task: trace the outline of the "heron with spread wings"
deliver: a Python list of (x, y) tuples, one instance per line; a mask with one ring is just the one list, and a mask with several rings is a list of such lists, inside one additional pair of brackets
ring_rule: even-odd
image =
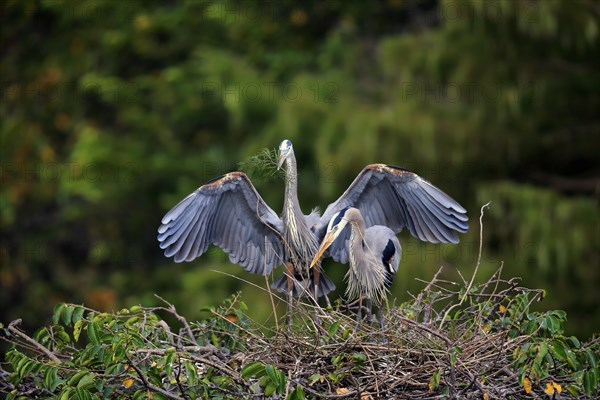
[[(283, 210), (280, 217), (266, 204), (245, 174), (241, 172), (232, 172), (211, 180), (186, 197), (162, 217), (158, 238), (166, 257), (174, 257), (175, 262), (191, 261), (203, 254), (211, 244), (222, 248), (229, 256), (231, 262), (238, 264), (251, 273), (267, 275), (279, 265), (287, 264), (287, 272), (272, 284), (275, 289), (297, 295), (308, 292), (316, 298), (323, 296), (335, 288), (333, 282), (321, 272), (318, 263), (315, 268), (308, 268), (327, 232), (328, 223), (335, 214), (349, 207), (354, 207), (362, 213), (366, 228), (377, 225), (386, 226), (396, 234), (406, 227), (412, 235), (424, 241), (436, 243), (458, 243), (457, 232), (466, 232), (468, 228), (466, 210), (442, 191), (412, 172), (398, 167), (381, 164), (372, 164), (365, 167), (338, 200), (329, 205), (321, 217), (316, 210), (305, 216), (300, 208), (297, 191), (297, 165), (292, 143), (284, 139), (279, 148), (279, 167), (285, 166), (285, 193)], [(348, 237), (340, 238), (330, 245), (325, 255), (344, 263), (348, 262)]]

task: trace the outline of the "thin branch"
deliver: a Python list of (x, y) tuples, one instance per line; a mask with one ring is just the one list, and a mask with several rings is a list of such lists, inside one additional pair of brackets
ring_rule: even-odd
[(186, 319), (177, 313), (175, 306), (156, 294), (155, 295), (155, 296), (166, 304), (168, 305), (168, 307), (167, 311), (168, 311), (172, 314), (182, 323), (191, 342), (197, 344), (196, 338), (195, 337)]
[(480, 222), (479, 241), (479, 249), (477, 262), (469, 284), (466, 289), (463, 295), (458, 304), (455, 304), (448, 308), (445, 313), (439, 324), (439, 329), (441, 329), (449, 314), (452, 310), (456, 308), (461, 306), (469, 294), (473, 284), (479, 268), (482, 254), (483, 234), (483, 223), (482, 219), (484, 214), (484, 209), (488, 208), (491, 203), (492, 202), (488, 202), (481, 207), (479, 222)]
[(57, 364), (61, 364), (61, 360), (53, 353), (48, 349), (39, 343), (16, 328), (16, 327), (22, 323), (22, 319), (17, 319), (8, 324), (8, 328), (9, 332), (19, 337), (27, 342), (43, 353), (49, 358)]
[(491, 201), (482, 206), (480, 211), (479, 226), (480, 224), (479, 237), (479, 248), (477, 261), (476, 266), (466, 291), (463, 297), (459, 303), (462, 304), (470, 292), (479, 268), (483, 249), (483, 221), (482, 221), (484, 214), (484, 210), (490, 206)]

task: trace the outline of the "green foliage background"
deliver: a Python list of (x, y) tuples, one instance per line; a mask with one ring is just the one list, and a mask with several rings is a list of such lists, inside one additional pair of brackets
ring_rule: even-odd
[[(546, 288), (549, 296), (543, 307), (568, 311), (567, 333), (587, 336), (600, 330), (600, 220), (599, 216), (600, 134), (600, 13), (597, 1), (429, 0), (265, 2), (243, 1), (116, 1), (8, 0), (1, 3), (0, 202), (0, 321), (22, 317), (29, 327), (41, 326), (56, 302), (67, 301), (105, 310), (157, 303), (154, 292), (176, 304), (181, 313), (193, 319), (204, 305), (216, 304), (241, 287), (259, 321), (270, 316), (269, 298), (260, 290), (212, 270), (222, 270), (264, 285), (264, 278), (246, 274), (215, 248), (194, 263), (176, 264), (163, 257), (155, 238), (163, 213), (205, 181), (237, 168), (237, 163), (287, 138), (293, 141), (299, 165), (301, 202), (305, 212), (318, 205), (322, 209), (341, 194), (364, 165), (375, 162), (395, 164), (414, 170), (456, 198), (470, 212), (471, 228), (458, 246), (422, 244), (403, 231), (404, 255), (392, 295), (404, 300), (421, 285), (415, 278), (430, 279), (441, 263), (459, 269), (465, 276), (471, 273), (477, 257), (479, 207), (492, 200), (486, 219), (482, 276), (489, 276), (503, 260), (506, 274), (524, 277), (524, 286)], [(283, 182), (254, 178), (258, 190), (275, 211), (281, 210)], [(342, 288), (343, 267), (328, 262), (326, 270)]]

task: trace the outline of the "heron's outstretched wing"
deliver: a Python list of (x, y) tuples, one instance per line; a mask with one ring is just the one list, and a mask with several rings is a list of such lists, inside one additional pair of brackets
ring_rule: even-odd
[(323, 237), (330, 218), (337, 212), (347, 207), (354, 207), (359, 209), (363, 216), (367, 227), (378, 225), (387, 226), (397, 234), (406, 226), (412, 235), (424, 241), (435, 243), (455, 243), (459, 241), (456, 232), (465, 233), (468, 229), (466, 211), (462, 206), (439, 189), (414, 173), (402, 168), (383, 164), (372, 164), (365, 167), (349, 187), (338, 200), (328, 206), (320, 221), (317, 231), (318, 237)]
[(158, 230), (158, 240), (167, 257), (174, 256), (175, 262), (190, 261), (203, 254), (210, 244), (217, 245), (229, 255), (230, 261), (240, 265), (252, 273), (266, 274), (282, 263), (283, 247), (281, 236), (282, 222), (273, 210), (262, 199), (246, 175), (240, 172), (232, 172), (210, 181), (185, 198), (165, 215)]

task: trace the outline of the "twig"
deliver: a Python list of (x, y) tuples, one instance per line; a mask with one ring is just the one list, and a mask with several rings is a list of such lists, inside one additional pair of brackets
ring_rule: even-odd
[(457, 305), (456, 303), (446, 310), (444, 316), (441, 320), (439, 326), (440, 331), (447, 317), (452, 310), (462, 305), (465, 299), (468, 297), (479, 268), (481, 259), (482, 252), (483, 236), (483, 223), (482, 219), (484, 214), (484, 209), (489, 207), (492, 202), (488, 202), (481, 207), (479, 222), (480, 222), (479, 249), (477, 262), (469, 284), (466, 289), (464, 294)]
[(61, 360), (54, 354), (48, 349), (39, 343), (16, 328), (16, 327), (22, 323), (22, 319), (18, 319), (11, 322), (8, 326), (8, 330), (13, 334), (21, 338), (39, 350), (43, 353), (49, 358), (57, 364), (61, 364)]
[(167, 311), (168, 311), (176, 317), (183, 325), (189, 338), (192, 342), (193, 343), (197, 344), (197, 343), (196, 339), (186, 319), (177, 313), (175, 306), (156, 294), (155, 295), (155, 296), (166, 304), (168, 305), (168, 307)]
[(482, 206), (480, 211), (479, 226), (480, 224), (479, 237), (479, 248), (477, 262), (472, 276), (466, 291), (463, 297), (460, 302), (461, 305), (466, 298), (470, 291), (473, 284), (479, 268), (483, 249), (483, 221), (482, 221), (484, 214), (484, 209), (489, 208), (491, 201)]

